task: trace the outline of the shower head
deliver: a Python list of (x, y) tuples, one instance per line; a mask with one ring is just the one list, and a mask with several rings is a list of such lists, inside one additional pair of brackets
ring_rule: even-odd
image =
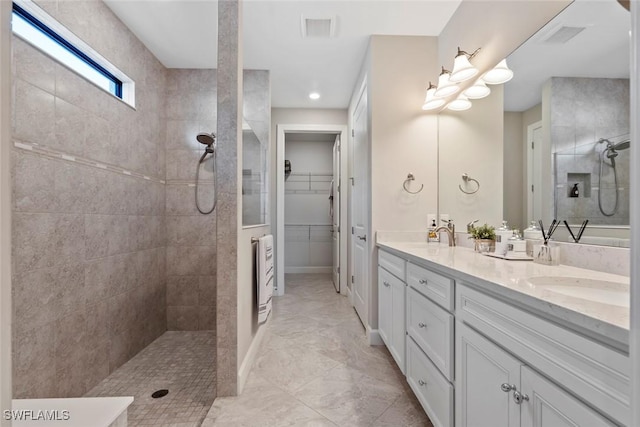
[(210, 147), (215, 144), (215, 134), (211, 133), (199, 133), (196, 138), (198, 142), (207, 146)]
[(612, 148), (615, 150), (624, 150), (629, 148), (630, 146), (630, 140), (626, 140), (628, 141), (623, 141), (616, 144), (614, 144)]

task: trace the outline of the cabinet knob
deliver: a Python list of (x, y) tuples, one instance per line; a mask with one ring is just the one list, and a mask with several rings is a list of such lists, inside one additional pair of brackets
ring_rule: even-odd
[(516, 390), (516, 386), (512, 384), (504, 383), (502, 384), (501, 385), (501, 390), (504, 392), (509, 392), (513, 390), (514, 391)]
[(427, 284), (427, 280), (425, 279), (420, 279), (419, 282), (421, 284)]
[(516, 390), (513, 394), (513, 398), (516, 404), (520, 405), (523, 401), (529, 401), (529, 396), (520, 392)]
[(383, 281), (383, 283), (385, 287), (389, 287), (390, 285), (390, 283), (385, 281)]
[(425, 323), (421, 322), (419, 323), (418, 324), (419, 328), (425, 328), (428, 326)]
[(427, 384), (426, 382), (422, 380), (418, 380), (418, 384), (421, 386), (425, 386)]

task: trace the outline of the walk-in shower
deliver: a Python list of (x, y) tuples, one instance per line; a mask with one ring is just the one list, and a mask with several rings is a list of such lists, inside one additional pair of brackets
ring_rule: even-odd
[[(598, 183), (599, 190), (598, 193), (598, 206), (602, 214), (608, 217), (615, 215), (618, 211), (619, 199), (619, 195), (618, 172), (616, 166), (616, 162), (615, 158), (619, 155), (618, 151), (627, 150), (630, 146), (630, 140), (627, 140), (613, 144), (610, 140), (602, 138), (597, 142), (601, 144), (606, 143), (606, 148), (601, 152), (600, 157)], [(614, 206), (612, 210), (608, 211), (603, 208), (602, 197), (604, 190), (603, 185), (603, 170), (606, 165), (611, 167), (613, 171), (615, 189)]]
[(198, 211), (203, 214), (209, 214), (214, 211), (217, 203), (217, 187), (215, 177), (214, 178), (214, 199), (212, 207), (208, 210), (204, 210), (200, 207), (199, 200), (199, 180), (200, 170), (203, 166), (208, 155), (211, 154), (213, 158), (213, 171), (215, 176), (216, 158), (216, 136), (212, 133), (199, 133), (196, 137), (197, 141), (206, 146), (204, 152), (200, 158), (196, 168), (195, 191), (195, 201)]

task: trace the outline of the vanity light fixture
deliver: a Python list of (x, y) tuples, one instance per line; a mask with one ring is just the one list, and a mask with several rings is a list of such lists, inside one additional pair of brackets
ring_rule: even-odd
[(439, 77), (438, 84), (437, 88), (434, 94), (435, 98), (442, 98), (447, 97), (456, 93), (460, 90), (459, 86), (455, 83), (450, 81), (451, 72), (442, 67), (442, 71)]
[(465, 95), (461, 94), (454, 101), (450, 102), (447, 106), (448, 109), (454, 111), (462, 111), (467, 110), (471, 108), (472, 104), (469, 100)]
[(320, 98), (320, 94), (317, 92), (312, 92), (309, 94), (309, 98), (312, 100), (318, 100)]
[(461, 82), (468, 80), (472, 78), (478, 74), (479, 70), (470, 63), (470, 59), (474, 57), (481, 48), (476, 49), (473, 53), (470, 54), (461, 50), (458, 46), (458, 52), (454, 60), (454, 64), (449, 80), (456, 83)]
[(445, 100), (441, 98), (435, 98), (436, 86), (429, 82), (429, 86), (426, 92), (426, 95), (424, 103), (421, 110), (431, 110), (436, 109), (441, 107), (445, 104)]
[(463, 93), (467, 98), (472, 99), (480, 99), (485, 97), (489, 95), (491, 91), (482, 78), (479, 78), (472, 86), (466, 89)]
[(502, 84), (507, 82), (513, 78), (513, 71), (507, 67), (506, 58), (497, 64), (494, 68), (483, 75), (482, 78), (487, 84)]

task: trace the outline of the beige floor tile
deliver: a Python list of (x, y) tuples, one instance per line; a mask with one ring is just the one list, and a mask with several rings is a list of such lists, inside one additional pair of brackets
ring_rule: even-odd
[(363, 325), (347, 299), (335, 292), (330, 275), (295, 274), (286, 276), (286, 295), (274, 298), (272, 318), (268, 326), (255, 364), (248, 378), (243, 394), (237, 397), (216, 399), (203, 423), (202, 427), (255, 427), (284, 427), (288, 426), (317, 427), (331, 426), (348, 427), (366, 426), (391, 427), (432, 426), (386, 348), (382, 346), (368, 346)]
[(398, 387), (373, 378), (354, 369), (339, 366), (333, 369), (323, 376), (297, 391), (296, 397), (309, 406), (340, 426), (369, 426), (405, 391)]
[(394, 403), (372, 424), (372, 427), (434, 427), (424, 412), (420, 404), (409, 389), (407, 392), (398, 397)]

